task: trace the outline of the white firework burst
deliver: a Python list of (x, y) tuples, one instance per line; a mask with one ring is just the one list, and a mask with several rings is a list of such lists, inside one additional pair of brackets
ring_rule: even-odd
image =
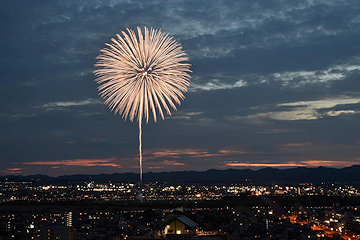
[(156, 109), (164, 120), (164, 113), (163, 108), (170, 116), (171, 114), (169, 106), (176, 110), (176, 106), (174, 102), (180, 105), (180, 99), (185, 99), (182, 92), (186, 92), (187, 88), (190, 84), (190, 64), (186, 63), (188, 59), (180, 44), (164, 33), (159, 30), (150, 29), (150, 32), (145, 26), (144, 35), (139, 27), (137, 27), (137, 36), (133, 30), (127, 29), (128, 33), (122, 31), (123, 37), (117, 34), (117, 39), (112, 39), (112, 44), (105, 44), (109, 47), (101, 50), (102, 54), (97, 57), (98, 61), (95, 66), (101, 68), (94, 72), (97, 77), (96, 82), (100, 84), (99, 88), (99, 93), (111, 110), (122, 115), (126, 120), (128, 116), (131, 122), (137, 116), (137, 121), (141, 122), (144, 115), (147, 123), (149, 119), (149, 113), (151, 110), (155, 123), (157, 120)]
[(177, 110), (175, 103), (181, 104), (180, 100), (185, 98), (183, 94), (187, 89), (190, 84), (190, 64), (186, 62), (189, 60), (186, 54), (182, 49), (181, 45), (172, 38), (159, 30), (144, 28), (144, 35), (139, 27), (137, 27), (137, 35), (133, 30), (127, 29), (127, 33), (123, 31), (123, 36), (117, 35), (117, 39), (112, 38), (112, 44), (106, 44), (108, 47), (101, 50), (102, 54), (97, 57), (98, 61), (95, 65), (98, 69), (94, 71), (97, 78), (95, 80), (99, 85), (98, 89), (101, 97), (105, 99), (105, 102), (113, 112), (121, 114), (125, 121), (128, 117), (132, 122), (136, 117), (139, 124), (139, 145), (140, 167), (140, 185), (142, 182), (142, 141), (141, 137), (142, 133), (141, 126), (144, 117), (148, 123), (151, 111), (155, 122), (157, 121), (157, 111), (164, 120), (164, 110), (171, 116), (170, 107)]

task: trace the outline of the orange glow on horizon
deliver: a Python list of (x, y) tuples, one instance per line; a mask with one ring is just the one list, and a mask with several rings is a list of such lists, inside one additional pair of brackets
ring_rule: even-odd
[(186, 164), (180, 162), (168, 160), (164, 160), (166, 161), (156, 162), (148, 162), (148, 164), (146, 164), (146, 167), (149, 169), (162, 169), (167, 166), (186, 166)]
[(22, 173), (22, 170), (24, 169), (20, 168), (7, 168), (6, 170), (2, 171), (3, 173), (10, 174), (18, 174)]
[(29, 165), (57, 165), (76, 166), (83, 166), (87, 167), (92, 166), (108, 166), (113, 167), (122, 168), (121, 165), (115, 163), (113, 162), (117, 160), (114, 158), (111, 158), (107, 159), (75, 159), (69, 160), (49, 161), (41, 161), (29, 162), (25, 162), (22, 164)]
[(168, 165), (185, 166), (184, 165), (186, 164), (174, 161), (164, 160), (166, 161), (161, 162), (161, 164)]
[(224, 165), (229, 166), (235, 166), (254, 167), (284, 167), (301, 166), (307, 166), (303, 164), (291, 163), (243, 163), (229, 162)]
[(225, 166), (236, 167), (321, 167), (319, 166), (328, 167), (345, 167), (354, 165), (358, 164), (358, 161), (341, 161), (319, 160), (308, 160), (306, 161), (291, 162), (277, 163), (255, 163), (233, 162), (225, 162)]
[(355, 165), (359, 164), (359, 162), (358, 160), (350, 161), (339, 161), (321, 160), (308, 160), (306, 161), (301, 161), (308, 166), (318, 166), (331, 167), (338, 166), (343, 167)]

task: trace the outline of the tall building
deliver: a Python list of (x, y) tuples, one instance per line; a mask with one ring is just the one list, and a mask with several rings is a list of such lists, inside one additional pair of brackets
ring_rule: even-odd
[(76, 211), (69, 211), (65, 216), (65, 225), (69, 227), (73, 227), (76, 231), (76, 229), (78, 226), (78, 224), (79, 212), (75, 210)]
[(73, 212), (69, 211), (71, 212), (69, 212), (66, 214), (65, 225), (69, 227), (73, 227)]

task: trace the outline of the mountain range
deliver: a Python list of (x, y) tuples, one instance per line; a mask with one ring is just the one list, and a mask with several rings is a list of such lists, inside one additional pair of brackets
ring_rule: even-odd
[[(245, 170), (238, 170), (234, 169), (222, 170), (211, 169), (206, 171), (186, 171), (162, 172), (158, 173), (150, 172), (143, 174), (144, 183), (149, 182), (193, 183), (209, 183), (207, 184), (223, 183), (299, 183), (307, 182), (316, 183), (326, 182), (329, 183), (335, 182), (344, 183), (360, 183), (360, 165), (352, 165), (354, 166), (341, 168), (319, 167), (315, 168), (299, 167), (288, 169), (279, 169), (270, 167), (257, 170), (243, 169)], [(135, 173), (115, 173), (113, 174), (85, 175), (81, 174), (73, 175), (65, 175), (56, 177), (52, 177), (45, 175), (31, 175), (27, 176), (15, 175), (0, 176), (0, 181), (23, 181), (38, 180), (45, 183), (59, 183), (81, 181), (89, 182), (93, 181), (98, 182), (139, 182), (139, 174)]]

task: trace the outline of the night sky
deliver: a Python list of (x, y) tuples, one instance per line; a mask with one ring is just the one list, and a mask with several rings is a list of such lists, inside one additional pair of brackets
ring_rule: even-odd
[(93, 174), (123, 172), (138, 172), (138, 125), (113, 114), (98, 95), (94, 74), (96, 58), (111, 38), (127, 28), (152, 27), (168, 33), (181, 44), (192, 65), (191, 84), (180, 107), (164, 120), (143, 125), (144, 172), (180, 171), (189, 170), (203, 171), (210, 169), (281, 167), (345, 167), (360, 163), (360, 4), (358, 0), (258, 1), (178, 0), (157, 1), (109, 0), (1, 0), (0, 8), (0, 174), (46, 174), (52, 176), (71, 174)]

